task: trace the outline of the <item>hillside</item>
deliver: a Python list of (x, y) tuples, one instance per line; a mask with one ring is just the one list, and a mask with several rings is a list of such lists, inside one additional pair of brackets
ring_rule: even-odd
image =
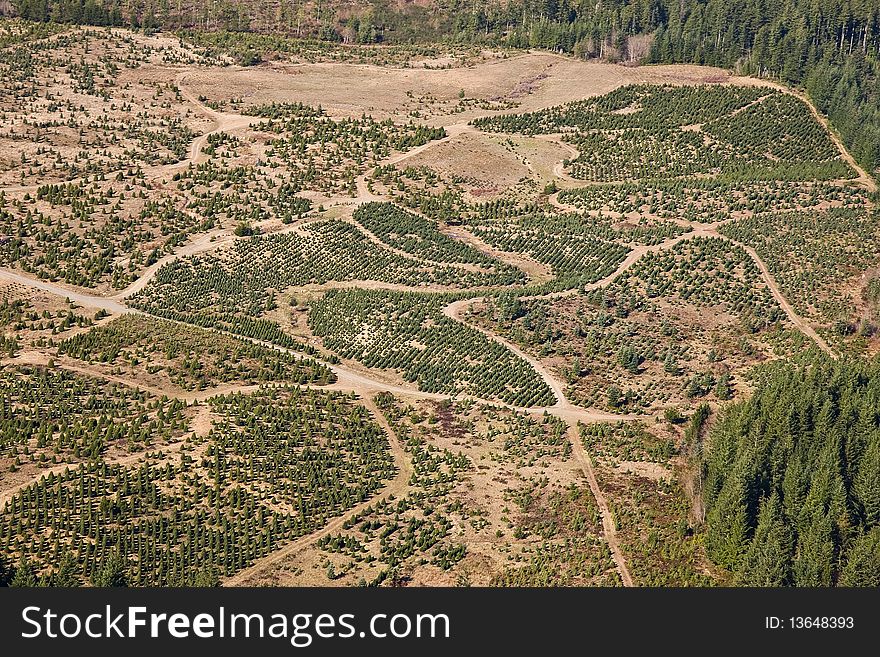
[[(751, 424), (719, 420), (728, 407), (760, 410), (768, 364), (870, 358), (880, 351), (880, 236), (874, 183), (802, 93), (780, 84), (699, 65), (627, 66), (555, 53), (474, 46), (350, 44), (239, 32), (168, 33), (3, 19), (0, 33), (0, 584), (193, 585), (227, 584), (560, 586), (863, 583), (875, 582), (876, 511), (873, 440), (858, 464), (848, 457), (841, 477), (848, 491), (832, 513), (808, 522), (783, 508), (797, 497), (760, 478), (766, 460), (749, 452)], [(827, 577), (765, 576), (754, 536), (782, 535), (772, 554), (783, 559), (830, 523), (836, 559), (809, 559)], [(728, 551), (718, 545), (725, 509), (744, 506), (742, 534)], [(865, 385), (840, 385), (864, 417), (859, 432), (877, 429)], [(739, 498), (723, 452), (702, 451), (702, 438), (730, 451), (751, 492)], [(767, 448), (797, 440), (809, 458), (816, 442), (789, 422), (790, 431), (767, 436)], [(846, 418), (829, 426), (856, 447)], [(693, 482), (705, 455), (706, 496)]]
[[(376, 0), (284, 1), (228, 0), (196, 3), (101, 0), (15, 0), (0, 6), (0, 13), (15, 13), (31, 20), (102, 25), (128, 25), (145, 29), (250, 32), (354, 43), (427, 43), (443, 41), (520, 48), (540, 48), (611, 61), (707, 64), (774, 79), (805, 88), (821, 111), (829, 116), (858, 161), (871, 172), (880, 167), (880, 91), (878, 53), (880, 46), (880, 6), (862, 2), (790, 0), (768, 3), (757, 0), (623, 0), (588, 2), (512, 0), (471, 2), (424, 0)], [(254, 44), (255, 54), (264, 55), (272, 50), (271, 44)], [(244, 61), (259, 61), (252, 50), (247, 52)]]

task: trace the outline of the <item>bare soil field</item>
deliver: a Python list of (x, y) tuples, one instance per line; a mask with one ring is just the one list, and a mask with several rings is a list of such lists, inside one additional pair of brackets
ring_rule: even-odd
[[(496, 137), (472, 132), (466, 132), (429, 151), (409, 158), (405, 162), (405, 166), (426, 166), (458, 181), (462, 188), (476, 198), (491, 198), (513, 186), (530, 173), (528, 165), (523, 162), (524, 158)], [(396, 166), (401, 167), (403, 163)]]

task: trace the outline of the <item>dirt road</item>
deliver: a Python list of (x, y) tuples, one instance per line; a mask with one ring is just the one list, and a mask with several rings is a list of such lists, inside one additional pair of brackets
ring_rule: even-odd
[(871, 192), (876, 192), (878, 189), (876, 181), (859, 165), (845, 146), (825, 116), (821, 114), (805, 94), (793, 89), (774, 83), (768, 83), (768, 85), (780, 90), (785, 93), (795, 96), (805, 103), (817, 121), (823, 126), (840, 153), (843, 159), (857, 174), (855, 181)]
[(630, 587), (634, 586), (627, 564), (617, 538), (615, 521), (606, 499), (599, 486), (593, 469), (591, 460), (584, 450), (577, 426), (569, 425), (569, 438), (573, 447), (573, 454), (580, 465), (588, 481), (590, 488), (599, 508), (602, 520), (604, 534), (622, 582), (625, 587)]
[(113, 314), (120, 314), (132, 311), (124, 304), (116, 300), (86, 293), (60, 283), (45, 281), (0, 266), (0, 280), (5, 280), (17, 283), (36, 289), (42, 290), (61, 297), (66, 298), (75, 303), (88, 308), (103, 310)]
[(236, 239), (231, 230), (218, 229), (201, 235), (194, 240), (185, 244), (173, 252), (164, 256), (142, 271), (138, 278), (125, 288), (111, 297), (112, 299), (123, 300), (132, 296), (143, 290), (163, 266), (173, 261), (183, 257), (204, 253), (229, 245)]
[(759, 269), (765, 282), (774, 298), (786, 314), (791, 322), (803, 333), (813, 340), (820, 349), (833, 358), (837, 358), (836, 354), (824, 339), (816, 333), (806, 320), (800, 317), (782, 293), (778, 285), (766, 265), (753, 248), (725, 238), (744, 249), (753, 260)]
[(566, 405), (567, 401), (563, 387), (541, 363), (535, 358), (526, 353), (508, 340), (477, 325), (466, 322), (461, 318), (462, 313), (474, 303), (486, 301), (483, 297), (456, 300), (442, 309), (444, 315), (481, 333), (490, 339), (501, 344), (527, 362), (538, 374), (544, 382), (552, 391), (557, 401), (555, 405), (551, 408)]

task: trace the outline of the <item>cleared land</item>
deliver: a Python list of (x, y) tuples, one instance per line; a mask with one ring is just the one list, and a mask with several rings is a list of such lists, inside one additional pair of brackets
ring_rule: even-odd
[(49, 38), (36, 27), (10, 20), (2, 28), (20, 40), (0, 49), (0, 388), (0, 558), (27, 566), (51, 584), (64, 567), (82, 581), (101, 583), (109, 564), (133, 584), (498, 585), (703, 585), (726, 580), (701, 550), (702, 521), (687, 465), (688, 451), (722, 404), (749, 394), (760, 363), (811, 350), (837, 355), (877, 351), (879, 255), (874, 186), (802, 97), (757, 81), (694, 66), (620, 67), (537, 53), (481, 53), (448, 60), (452, 68), (425, 68), (417, 53), (346, 64), (344, 47), (319, 62), (284, 58), (245, 69), (172, 38), (109, 30), (67, 29)]

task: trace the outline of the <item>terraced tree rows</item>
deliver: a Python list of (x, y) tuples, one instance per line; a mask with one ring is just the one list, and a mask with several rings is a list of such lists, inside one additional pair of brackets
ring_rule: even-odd
[[(592, 224), (575, 215), (555, 215), (526, 208), (505, 207), (494, 204), (478, 208), (479, 215), (470, 220), (469, 227), (476, 236), (499, 250), (526, 254), (551, 268), (557, 280), (554, 285), (564, 289), (596, 281), (614, 272), (630, 250), (614, 240), (619, 237), (624, 241), (629, 240), (609, 226)], [(683, 230), (673, 225), (656, 230), (650, 229), (643, 231), (648, 240), (662, 240), (661, 233), (668, 231), (675, 235)]]
[(506, 348), (477, 331), (447, 317), (441, 311), (451, 299), (440, 295), (350, 289), (330, 291), (310, 307), (309, 324), (314, 333), (322, 338), (324, 345), (344, 358), (354, 359), (369, 367), (397, 370), (407, 380), (417, 383), (419, 390), (449, 394), (466, 394), (485, 399), (498, 399), (517, 406), (552, 405), (555, 401), (551, 391), (531, 366)]
[(815, 209), (821, 207), (864, 207), (867, 203), (864, 193), (857, 189), (824, 182), (800, 182), (768, 181), (748, 183), (727, 181), (722, 177), (655, 181), (609, 185), (596, 185), (564, 190), (558, 194), (559, 201), (597, 215), (651, 217), (709, 223), (727, 220), (732, 217), (743, 218), (784, 211)]
[(862, 338), (870, 337), (877, 328), (870, 317), (860, 317), (855, 305), (862, 303), (857, 291), (862, 282), (859, 275), (876, 264), (880, 256), (876, 211), (841, 209), (824, 212), (786, 213), (769, 219), (741, 221), (722, 227), (722, 233), (746, 245), (753, 247), (772, 273), (786, 296), (801, 314), (827, 328), (828, 333), (839, 340), (855, 335)]
[(82, 333), (58, 343), (58, 353), (112, 367), (114, 371), (138, 378), (144, 374), (161, 376), (161, 381), (166, 381), (183, 390), (202, 390), (222, 383), (239, 382), (247, 385), (266, 381), (323, 385), (335, 381), (335, 376), (328, 367), (310, 358), (300, 357), (248, 341), (194, 327), (140, 315), (128, 314), (86, 333)]
[(719, 237), (699, 237), (677, 243), (668, 250), (647, 254), (634, 266), (622, 274), (607, 288), (593, 293), (597, 298), (607, 295), (613, 295), (623, 308), (643, 308), (650, 305), (653, 299), (663, 297), (672, 301), (704, 306), (724, 305), (731, 313), (752, 315), (757, 329), (782, 320), (783, 314), (762, 279), (759, 269), (743, 249)]
[[(467, 223), (482, 231), (489, 233), (506, 230), (515, 234), (519, 232), (534, 233), (543, 240), (549, 235), (558, 235), (563, 245), (572, 239), (580, 241), (589, 239), (620, 243), (624, 245), (654, 245), (687, 232), (686, 228), (675, 223), (645, 216), (635, 223), (617, 221), (610, 217), (596, 216), (587, 217), (578, 213), (564, 212), (549, 212), (536, 203), (523, 204), (514, 199), (499, 199), (494, 201), (474, 205), (465, 215)], [(554, 254), (548, 251), (542, 258), (552, 258)], [(535, 254), (543, 254), (541, 250), (536, 247)]]
[(184, 404), (176, 399), (160, 398), (120, 384), (78, 375), (61, 369), (25, 366), (3, 365), (0, 369), (0, 413), (0, 458), (7, 473), (23, 469), (33, 473), (52, 464), (100, 459), (108, 450), (134, 452), (179, 440), (186, 430), (188, 422)]
[(774, 92), (768, 88), (719, 85), (672, 86), (668, 85), (627, 85), (601, 96), (525, 114), (504, 115), (480, 119), (474, 122), (478, 127), (508, 132), (520, 132), (526, 134), (545, 134), (581, 128), (590, 128), (600, 130), (622, 130), (627, 128), (658, 131), (672, 127), (705, 123), (725, 116)]
[(454, 240), (440, 231), (437, 223), (402, 209), (392, 203), (377, 203), (373, 202), (359, 206), (354, 214), (354, 220), (388, 245), (429, 261), (444, 263), (457, 263), (478, 265), (485, 268), (501, 269), (513, 278), (521, 274), (459, 241)]
[(600, 182), (721, 174), (743, 180), (778, 180), (831, 179), (855, 177), (855, 172), (841, 160), (838, 150), (822, 126), (818, 124), (805, 103), (796, 97), (769, 88), (725, 86), (682, 86), (633, 85), (622, 87), (603, 96), (522, 115), (504, 115), (476, 120), (474, 125), (486, 130), (523, 133), (529, 135), (561, 132), (578, 150), (579, 156), (569, 163), (572, 176), (578, 179)]
[(231, 575), (295, 537), (309, 533), (332, 517), (375, 493), (395, 473), (385, 434), (369, 418), (366, 410), (345, 396), (291, 388), (266, 390), (251, 397), (237, 394), (211, 399), (211, 408), (219, 417), (209, 437), (190, 440), (175, 458), (149, 455), (142, 465), (131, 467), (95, 462), (41, 479), (9, 500), (0, 514), (0, 552), (10, 563), (23, 558), (21, 563), (49, 581), (64, 561), (72, 561), (73, 576), (100, 584), (108, 563), (115, 564), (117, 578), (132, 585), (149, 586), (192, 583)]
[(309, 224), (297, 232), (255, 237), (237, 241), (230, 250), (214, 255), (178, 259), (161, 268), (149, 286), (132, 299), (133, 306), (157, 315), (202, 325), (222, 327), (234, 332), (275, 341), (281, 338), (267, 327), (265, 337), (247, 332), (247, 324), (257, 321), (260, 315), (276, 307), (276, 295), (291, 287), (335, 281), (368, 280), (415, 287), (427, 285), (462, 287), (508, 284), (521, 280), (522, 274), (511, 268), (498, 267), (498, 272), (471, 271), (450, 265), (439, 266), (402, 256), (374, 243), (359, 229), (347, 222), (328, 220)]

